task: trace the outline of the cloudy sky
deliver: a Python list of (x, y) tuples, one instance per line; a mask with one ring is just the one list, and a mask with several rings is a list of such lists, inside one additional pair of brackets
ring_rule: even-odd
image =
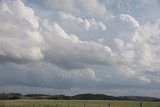
[(19, 92), (25, 94), (32, 93), (55, 94), (61, 94), (72, 95), (82, 93), (100, 93), (119, 96), (120, 95), (132, 95), (153, 96), (160, 97), (160, 26), (160, 0), (0, 0), (0, 92)]

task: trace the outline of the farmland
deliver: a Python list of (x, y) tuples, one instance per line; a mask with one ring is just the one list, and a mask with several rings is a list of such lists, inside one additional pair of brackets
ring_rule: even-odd
[(30, 99), (22, 99), (18, 100), (0, 100), (0, 107), (160, 107), (160, 102), (142, 102), (142, 106), (139, 101), (120, 101), (104, 100), (47, 100), (43, 99), (45, 100), (40, 99), (42, 100)]

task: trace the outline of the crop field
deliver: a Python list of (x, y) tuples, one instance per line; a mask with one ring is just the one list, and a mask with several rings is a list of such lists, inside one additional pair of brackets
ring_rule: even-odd
[(160, 107), (160, 102), (142, 102), (140, 105), (140, 102), (136, 101), (109, 101), (101, 100), (95, 101), (91, 100), (87, 101), (81, 100), (28, 100), (24, 99), (26, 100), (1, 100), (0, 103), (0, 107)]

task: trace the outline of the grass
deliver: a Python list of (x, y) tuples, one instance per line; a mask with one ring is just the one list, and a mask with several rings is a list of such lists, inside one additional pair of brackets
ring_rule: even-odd
[[(110, 103), (110, 107), (140, 107), (140, 102), (136, 101), (111, 101), (97, 100), (95, 101), (91, 100), (87, 101), (79, 100), (35, 100), (27, 99), (29, 100), (24, 99), (26, 100), (1, 100), (0, 103), (0, 107), (109, 107), (109, 103)], [(160, 102), (142, 102), (142, 107), (160, 107)]]

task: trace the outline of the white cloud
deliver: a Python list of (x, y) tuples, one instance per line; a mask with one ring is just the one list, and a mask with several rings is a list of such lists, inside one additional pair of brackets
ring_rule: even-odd
[(106, 9), (114, 15), (125, 14), (129, 14), (131, 16), (136, 17), (137, 20), (142, 24), (144, 24), (149, 21), (153, 21), (158, 18), (159, 18), (160, 13), (156, 10), (159, 10), (160, 8), (159, 4), (159, 0), (151, 0), (153, 1), (147, 0), (129, 0), (125, 1), (121, 0), (102, 0), (104, 3), (106, 7)]
[(123, 73), (123, 74), (128, 76), (131, 77), (136, 75), (136, 71), (135, 71), (129, 67), (124, 65), (120, 65), (122, 66), (118, 67), (118, 70)]
[(39, 23), (37, 19), (39, 18), (35, 16), (34, 12), (35, 11), (31, 9), (33, 8), (30, 8), (24, 5), (22, 1), (18, 1), (18, 0), (15, 2), (13, 2), (13, 7), (11, 8), (16, 8), (12, 10), (16, 16), (17, 14), (20, 19), (24, 19), (29, 22), (32, 27), (34, 28), (38, 28), (39, 27)]
[[(57, 23), (49, 24), (50, 23), (46, 20), (45, 19), (42, 23), (43, 28), (44, 27), (41, 32), (43, 36), (44, 34), (45, 36), (45, 41), (47, 41), (48, 46), (48, 50), (45, 51), (45, 58), (46, 60), (58, 65), (58, 66), (62, 67), (71, 68), (80, 67), (80, 68), (85, 66), (87, 64), (109, 64), (113, 62), (113, 57), (112, 59), (113, 54), (110, 48), (106, 46), (104, 46), (95, 42), (91, 42), (83, 41), (79, 40), (79, 38), (73, 34), (67, 34)], [(44, 30), (45, 28), (45, 32)], [(90, 54), (91, 53), (93, 54)]]
[(92, 2), (84, 0), (77, 0), (79, 1), (71, 0), (64, 1), (62, 0), (48, 0), (50, 4), (60, 10), (60, 11), (64, 11), (65, 13), (72, 14), (76, 16), (90, 17), (94, 16), (95, 17), (99, 16), (97, 17), (102, 17), (109, 16), (109, 12), (108, 14), (107, 12), (104, 5), (97, 0), (92, 0)]
[(79, 25), (78, 26), (80, 25), (80, 27), (84, 27), (84, 29), (88, 31), (88, 30), (96, 28), (95, 29), (99, 28), (102, 32), (103, 31), (107, 29), (106, 28), (105, 24), (104, 24), (100, 21), (95, 20), (94, 18), (88, 19), (83, 19), (80, 17), (76, 18), (76, 17), (70, 14), (66, 14), (62, 12), (59, 12), (60, 16), (61, 17), (63, 21), (68, 21), (68, 23), (75, 23), (76, 24), (77, 22), (77, 25), (73, 25), (75, 26)]
[(6, 60), (9, 60), (15, 62), (19, 60), (19, 61), (32, 60), (38, 60), (43, 58), (43, 55), (41, 51), (42, 49), (42, 44), (44, 43), (43, 38), (39, 32), (38, 29), (39, 25), (38, 18), (39, 17), (35, 16), (34, 11), (30, 8), (25, 6), (22, 1), (16, 0), (18, 1), (9, 1), (7, 2), (1, 1), (2, 3), (0, 6), (1, 10), (0, 11), (0, 17), (1, 15), (0, 22), (0, 33), (1, 31), (0, 38), (0, 57), (2, 62)]
[(119, 49), (123, 49), (124, 47), (124, 43), (122, 39), (116, 38), (115, 37), (114, 41), (116, 45)]
[(139, 28), (139, 25), (138, 20), (137, 22), (134, 18), (129, 15), (125, 14), (120, 14), (120, 18), (121, 20), (129, 23), (135, 27), (135, 28)]
[(1, 12), (5, 12), (6, 11), (10, 13), (11, 14), (13, 14), (6, 4), (4, 3), (2, 3), (1, 6)]
[[(159, 32), (160, 24), (159, 19), (152, 20), (146, 19), (147, 21), (142, 22), (141, 20), (145, 19), (145, 16), (141, 19), (135, 15), (133, 9), (128, 7), (122, 7), (123, 1), (105, 1), (105, 3), (110, 3), (103, 5), (104, 1), (99, 1), (95, 0), (91, 1), (77, 0), (59, 1), (53, 0), (48, 2), (52, 4), (46, 6), (54, 6), (48, 12), (52, 12), (48, 15), (40, 15), (46, 10), (35, 9), (31, 8), (27, 1), (23, 2), (24, 1), (0, 1), (0, 44), (0, 70), (1, 74), (0, 81), (1, 84), (16, 84), (41, 87), (49, 87), (61, 89), (69, 88), (95, 88), (100, 89), (125, 87), (145, 88), (149, 86), (149, 85), (158, 89), (159, 87), (160, 55), (160, 47), (159, 40), (160, 30)], [(140, 6), (140, 9), (148, 4), (150, 9), (150, 5), (146, 2), (141, 6), (137, 4), (137, 0), (134, 0), (134, 3), (133, 7)], [(114, 5), (114, 3), (119, 10), (110, 10), (108, 5)], [(132, 13), (123, 12), (123, 8), (127, 8)], [(21, 61), (28, 62), (24, 64), (19, 64)], [(126, 6), (132, 5), (127, 1)], [(106, 16), (113, 13), (112, 17)], [(143, 8), (143, 11), (148, 9)], [(39, 4), (34, 4), (38, 6)], [(46, 8), (44, 7), (40, 9)], [(156, 6), (155, 10), (157, 10)]]
[(96, 41), (99, 41), (97, 42), (103, 44), (104, 42), (104, 38), (100, 38)]
[(144, 76), (141, 76), (140, 75), (139, 80), (150, 83), (152, 81)]
[[(152, 71), (149, 72), (152, 72), (154, 67), (156, 71), (160, 67), (157, 67), (159, 58), (159, 55), (157, 54), (159, 50), (158, 47), (157, 40), (159, 40), (159, 36), (158, 38), (159, 33), (157, 30), (159, 23), (158, 25), (158, 21), (153, 24), (141, 25), (139, 25), (139, 22), (132, 17), (128, 15), (124, 14), (119, 15), (121, 16), (116, 16), (112, 18), (113, 19), (108, 21), (109, 24), (107, 29), (112, 30), (108, 33), (112, 32), (110, 35), (106, 37), (103, 37), (105, 42), (109, 37), (111, 38), (110, 39), (114, 41), (112, 44), (113, 45), (109, 45), (112, 50), (112, 51), (116, 56), (117, 65), (117, 69), (121, 69), (122, 73), (126, 74), (127, 76), (129, 75), (132, 77), (134, 77), (144, 82), (149, 82), (147, 83), (154, 82), (151, 80), (155, 80), (153, 78), (144, 73), (146, 69), (147, 70), (148, 70), (152, 68)], [(110, 37), (112, 35), (114, 36)], [(132, 72), (133, 70), (134, 72), (134, 73)], [(114, 34), (112, 34), (113, 33), (114, 31)], [(156, 53), (155, 51), (156, 49)], [(143, 71), (143, 75), (142, 73)]]

